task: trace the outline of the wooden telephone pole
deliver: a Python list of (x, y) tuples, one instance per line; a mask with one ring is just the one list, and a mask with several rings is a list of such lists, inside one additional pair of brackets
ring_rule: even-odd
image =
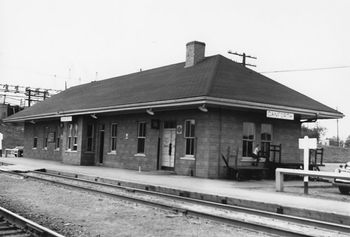
[(236, 52), (232, 52), (230, 49), (228, 52), (230, 54), (236, 55), (242, 57), (242, 64), (244, 67), (249, 66), (256, 67), (256, 65), (254, 65), (246, 63), (246, 58), (257, 59), (257, 57), (252, 57), (254, 56), (247, 55), (244, 53), (241, 54)]

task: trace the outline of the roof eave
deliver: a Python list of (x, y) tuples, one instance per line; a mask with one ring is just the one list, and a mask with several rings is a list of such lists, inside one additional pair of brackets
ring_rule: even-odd
[(168, 107), (174, 107), (203, 104), (230, 107), (263, 110), (276, 110), (284, 112), (299, 114), (303, 116), (316, 117), (319, 119), (337, 119), (345, 117), (342, 113), (338, 112), (321, 111), (314, 109), (307, 109), (287, 106), (268, 104), (253, 102), (220, 98), (204, 96), (187, 98), (178, 99), (161, 101), (130, 104), (95, 108), (76, 110), (62, 111), (58, 111), (54, 113), (50, 113), (17, 117), (11, 118), (10, 116), (2, 121), (7, 122), (21, 122), (31, 120), (51, 118), (58, 118), (64, 116), (87, 115), (85, 114), (102, 113), (128, 111), (146, 109), (151, 107), (154, 109)]

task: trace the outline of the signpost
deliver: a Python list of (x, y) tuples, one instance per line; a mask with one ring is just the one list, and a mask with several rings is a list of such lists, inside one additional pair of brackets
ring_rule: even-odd
[[(308, 136), (304, 136), (306, 137), (299, 139), (299, 149), (303, 149), (304, 151), (304, 171), (309, 170), (309, 149), (316, 149), (317, 147), (317, 139), (315, 138), (309, 138)], [(308, 194), (308, 176), (304, 176), (304, 194)]]

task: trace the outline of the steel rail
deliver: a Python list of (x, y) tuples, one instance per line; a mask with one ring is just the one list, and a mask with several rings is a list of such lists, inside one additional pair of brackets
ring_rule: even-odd
[[(273, 226), (263, 223), (256, 223), (248, 222), (242, 219), (235, 219), (227, 217), (223, 217), (218, 215), (197, 211), (192, 209), (175, 207), (169, 204), (162, 204), (162, 203), (124, 195), (120, 194), (112, 193), (91, 188), (84, 187), (77, 185), (46, 179), (41, 177), (33, 176), (26, 174), (15, 173), (13, 174), (19, 175), (26, 178), (30, 178), (42, 181), (44, 181), (73, 188), (91, 192), (105, 195), (110, 197), (117, 198), (128, 201), (141, 203), (143, 204), (165, 209), (172, 210), (186, 214), (197, 216), (212, 220), (256, 230), (263, 231), (261, 232), (276, 234), (284, 236), (310, 236), (310, 234), (302, 233), (299, 231), (289, 230), (285, 230), (284, 228)], [(184, 202), (188, 202), (220, 208), (224, 208), (232, 210), (240, 210), (242, 213), (242, 208), (235, 208), (229, 205), (199, 200), (183, 197), (176, 196), (168, 194), (161, 194), (157, 192), (142, 190), (143, 193), (171, 198), (180, 200)], [(106, 186), (114, 188), (123, 188), (128, 191), (141, 191), (141, 189), (133, 189), (107, 184), (80, 179), (57, 175), (49, 174), (48, 176), (88, 183), (93, 184), (99, 186)], [(47, 175), (47, 173), (37, 172), (41, 175)], [(260, 211), (253, 213), (258, 216), (261, 211)], [(255, 209), (249, 209), (249, 212), (253, 212)], [(303, 227), (307, 224), (303, 223)], [(343, 231), (338, 229), (335, 231)], [(5, 172), (9, 173), (14, 173), (6, 171)], [(292, 222), (292, 221), (287, 219), (288, 221)]]
[(4, 218), (3, 219), (12, 224), (15, 228), (11, 229), (15, 232), (17, 232), (16, 237), (18, 233), (19, 234), (25, 236), (30, 236), (51, 237), (65, 237), (62, 235), (58, 234), (58, 233), (38, 224), (21, 216), (6, 209), (2, 207), (0, 207), (0, 216)]
[(215, 202), (198, 199), (187, 197), (170, 194), (154, 191), (147, 190), (138, 188), (134, 188), (106, 183), (98, 182), (98, 178), (93, 179), (96, 181), (79, 178), (79, 174), (74, 174), (73, 173), (74, 177), (72, 177), (60, 174), (55, 174), (39, 171), (30, 171), (33, 173), (71, 180), (83, 182), (91, 184), (96, 184), (101, 185), (107, 187), (120, 189), (128, 191), (136, 192), (173, 199), (187, 202), (191, 202), (197, 204), (207, 205), (212, 207), (226, 209), (231, 211), (235, 211), (277, 219), (305, 225), (313, 226), (330, 230), (346, 232), (350, 233), (350, 226), (329, 222), (300, 217), (271, 212), (252, 208), (237, 206)]
[[(132, 202), (137, 202), (146, 205), (164, 209), (174, 211), (188, 215), (196, 216), (220, 222), (237, 226), (244, 227), (250, 229), (261, 231), (267, 233), (276, 234), (280, 236), (298, 236), (303, 237), (310, 236), (309, 234), (293, 231), (283, 229), (266, 224), (258, 223), (246, 222), (245, 220), (235, 219), (224, 217), (217, 215), (209, 213), (205, 213), (198, 211), (192, 210), (185, 208), (180, 208), (170, 205), (135, 197), (113, 193), (108, 192), (80, 186), (78, 185), (70, 184), (54, 180), (50, 180), (34, 176), (23, 174), (22, 176), (26, 178), (31, 178), (56, 184), (91, 192), (99, 194)], [(94, 183), (95, 185), (99, 185), (101, 183)], [(75, 181), (81, 181), (76, 179), (75, 179)], [(181, 200), (185, 202), (185, 199)]]

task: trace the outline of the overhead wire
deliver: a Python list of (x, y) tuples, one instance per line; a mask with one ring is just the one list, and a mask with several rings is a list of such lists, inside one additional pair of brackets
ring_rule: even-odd
[(346, 65), (342, 66), (338, 66), (326, 67), (314, 68), (296, 69), (290, 69), (280, 70), (266, 71), (258, 72), (262, 74), (275, 73), (293, 72), (311, 71), (326, 70), (337, 69), (350, 68), (350, 65)]

